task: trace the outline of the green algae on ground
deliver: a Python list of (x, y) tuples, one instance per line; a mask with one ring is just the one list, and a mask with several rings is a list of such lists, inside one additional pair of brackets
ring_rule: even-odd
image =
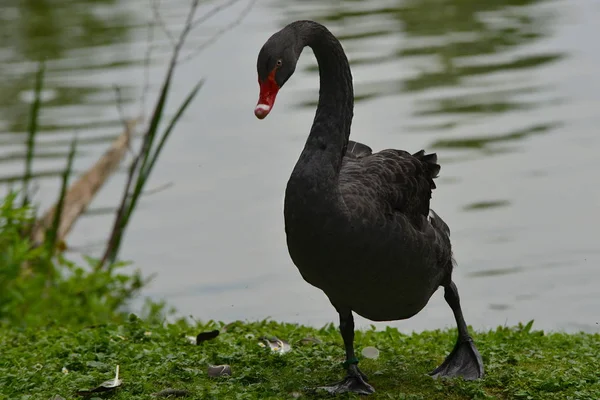
[[(50, 326), (42, 330), (23, 330), (0, 328), (0, 399), (48, 399), (58, 395), (68, 399), (78, 398), (78, 390), (94, 387), (113, 376), (116, 365), (120, 365), (120, 377), (124, 382), (114, 393), (97, 394), (98, 397), (116, 399), (149, 399), (151, 394), (168, 389), (187, 391), (189, 399), (263, 399), (326, 398), (326, 394), (310, 394), (304, 388), (332, 382), (342, 377), (343, 347), (337, 329), (331, 325), (319, 329), (267, 321), (252, 323), (235, 322), (227, 325), (212, 322), (193, 326), (183, 323), (159, 325), (149, 323), (132, 316), (129, 322), (119, 325), (103, 325), (78, 329)], [(567, 334), (532, 331), (529, 325), (512, 328), (501, 327), (489, 332), (473, 334), (485, 363), (486, 376), (482, 381), (434, 380), (425, 374), (441, 363), (454, 344), (455, 330), (433, 331), (405, 335), (395, 329), (356, 331), (357, 350), (374, 345), (380, 352), (378, 359), (363, 359), (360, 365), (377, 391), (370, 399), (599, 399), (600, 392), (600, 334)], [(289, 341), (292, 351), (281, 354), (259, 345), (261, 336), (274, 336)], [(195, 346), (186, 337), (212, 329), (220, 329), (220, 336)], [(207, 377), (208, 365), (230, 364), (233, 376)], [(341, 395), (342, 399), (359, 398), (353, 395)]]

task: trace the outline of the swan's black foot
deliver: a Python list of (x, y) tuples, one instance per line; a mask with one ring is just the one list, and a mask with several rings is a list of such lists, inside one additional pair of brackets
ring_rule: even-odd
[(482, 359), (480, 354), (474, 344), (471, 338), (463, 340), (459, 340), (452, 351), (440, 366), (430, 373), (433, 378), (446, 377), (456, 377), (460, 376), (467, 380), (474, 380), (483, 377), (484, 372)]
[(353, 364), (348, 367), (348, 373), (345, 379), (338, 383), (324, 386), (320, 386), (314, 389), (320, 390), (324, 390), (331, 394), (340, 394), (350, 392), (363, 395), (368, 395), (374, 393), (375, 389), (371, 385), (367, 383), (367, 377), (358, 369), (357, 365)]

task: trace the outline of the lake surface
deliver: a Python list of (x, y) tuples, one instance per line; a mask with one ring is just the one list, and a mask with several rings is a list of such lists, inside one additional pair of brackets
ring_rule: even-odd
[[(454, 276), (459, 289), (467, 322), (478, 329), (535, 320), (535, 327), (557, 331), (600, 331), (600, 247), (598, 238), (600, 195), (597, 174), (599, 163), (600, 55), (598, 48), (600, 5), (596, 0), (503, 0), (305, 1), (259, 0), (241, 24), (195, 58), (181, 66), (169, 101), (172, 110), (197, 80), (207, 78), (206, 84), (172, 137), (155, 170), (149, 189), (171, 184), (168, 188), (145, 198), (130, 225), (121, 255), (148, 275), (157, 274), (143, 294), (172, 303), (182, 315), (221, 320), (266, 318), (319, 325), (338, 319), (324, 294), (303, 281), (287, 254), (282, 213), (284, 188), (311, 126), (318, 90), (316, 62), (309, 49), (304, 52), (295, 74), (280, 93), (274, 110), (264, 122), (252, 115), (258, 96), (255, 61), (260, 47), (271, 34), (295, 19), (314, 19), (327, 25), (341, 40), (351, 62), (355, 84), (356, 104), (352, 138), (369, 144), (374, 150), (392, 147), (415, 152), (422, 148), (438, 153), (442, 169), (431, 206), (450, 224), (458, 267)], [(80, 145), (75, 167), (81, 173), (99, 157), (122, 129), (113, 86), (120, 86), (126, 115), (137, 116), (148, 75), (147, 109), (151, 105), (163, 77), (170, 46), (160, 29), (149, 39), (150, 2), (145, 0), (59, 1), (22, 2), (8, 0), (0, 16), (0, 181), (7, 187), (22, 174), (27, 119), (37, 61), (46, 57), (48, 72), (34, 169), (39, 178), (36, 198), (43, 209), (53, 203), (71, 138), (77, 133)], [(67, 241), (74, 254), (100, 254), (125, 181), (121, 171), (105, 186)], [(420, 314), (410, 320), (390, 323), (406, 331), (455, 326), (441, 289)], [(220, 28), (235, 20), (247, 3), (242, 1), (202, 25), (189, 39), (189, 52)], [(187, 11), (187, 1), (171, 0), (161, 10), (166, 26), (180, 28)], [(153, 46), (153, 63), (147, 69), (144, 62), (149, 40)], [(356, 324), (366, 326), (370, 322), (359, 318)]]

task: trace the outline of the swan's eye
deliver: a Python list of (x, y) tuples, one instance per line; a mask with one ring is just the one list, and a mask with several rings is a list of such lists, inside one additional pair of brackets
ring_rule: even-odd
[(282, 59), (278, 59), (276, 62), (276, 66), (279, 67), (283, 66), (282, 65)]

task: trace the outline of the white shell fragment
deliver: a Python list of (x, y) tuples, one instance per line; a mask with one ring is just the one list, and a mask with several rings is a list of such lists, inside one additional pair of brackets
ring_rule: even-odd
[(287, 342), (283, 340), (279, 339), (275, 337), (270, 339), (263, 337), (261, 343), (259, 343), (260, 346), (265, 347), (265, 345), (269, 346), (272, 351), (282, 354), (286, 353), (291, 351), (291, 345)]
[(231, 367), (228, 365), (220, 365), (212, 366), (214, 365), (209, 365), (208, 370), (208, 376), (212, 377), (227, 376), (231, 376), (232, 374)]
[(102, 387), (108, 389), (112, 389), (117, 387), (121, 385), (123, 380), (119, 379), (119, 365), (116, 366), (116, 371), (115, 378), (110, 380), (108, 380), (100, 384), (99, 387)]
[(197, 344), (197, 341), (195, 336), (186, 336), (186, 340), (192, 344), (195, 345)]
[(106, 381), (101, 384), (95, 388), (88, 390), (80, 390), (76, 393), (86, 396), (92, 393), (106, 392), (111, 391), (118, 387), (122, 385), (122, 381), (119, 377), (119, 364), (116, 367), (116, 373), (114, 378)]
[(380, 352), (377, 348), (370, 346), (364, 348), (363, 349), (361, 353), (363, 357), (371, 359), (377, 359), (379, 356)]

